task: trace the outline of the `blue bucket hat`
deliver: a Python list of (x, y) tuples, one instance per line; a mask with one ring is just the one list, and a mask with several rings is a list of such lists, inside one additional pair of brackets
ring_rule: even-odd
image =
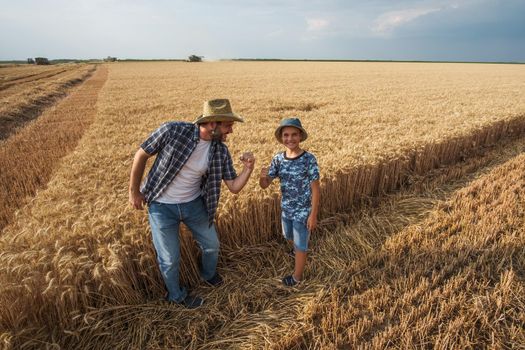
[(285, 127), (293, 127), (299, 129), (301, 132), (301, 141), (303, 141), (307, 139), (308, 135), (304, 128), (302, 126), (301, 122), (299, 118), (287, 118), (282, 120), (279, 126), (276, 130), (275, 132), (275, 136), (278, 141), (278, 142), (282, 143), (281, 130)]

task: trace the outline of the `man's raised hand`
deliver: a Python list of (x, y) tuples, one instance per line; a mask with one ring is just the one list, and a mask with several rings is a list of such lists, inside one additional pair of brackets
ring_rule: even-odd
[(253, 170), (255, 162), (255, 158), (252, 152), (245, 152), (241, 155), (240, 159), (244, 166), (251, 170)]

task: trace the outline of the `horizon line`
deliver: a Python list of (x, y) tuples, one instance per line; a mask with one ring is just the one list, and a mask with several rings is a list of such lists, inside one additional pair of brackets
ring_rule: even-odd
[[(473, 60), (416, 60), (406, 59), (402, 60), (390, 59), (323, 59), (293, 58), (287, 59), (281, 58), (224, 58), (208, 60), (204, 59), (200, 63), (223, 61), (271, 61), (298, 62), (378, 62), (421, 63), (475, 63), (498, 64), (525, 64), (525, 61), (493, 61), (483, 60), (479, 61)], [(188, 61), (187, 58), (124, 58), (120, 59), (115, 57), (117, 62), (136, 61)], [(64, 62), (104, 62), (104, 58), (91, 58), (87, 59), (67, 58), (48, 59), (51, 62), (59, 63)], [(14, 60), (0, 60), (0, 64), (28, 64), (27, 59), (23, 60), (12, 59)]]

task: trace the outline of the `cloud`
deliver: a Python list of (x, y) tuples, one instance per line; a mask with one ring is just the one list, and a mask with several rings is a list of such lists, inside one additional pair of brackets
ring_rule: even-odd
[(317, 31), (321, 30), (329, 25), (329, 21), (325, 19), (315, 18), (311, 18), (313, 19), (306, 19), (308, 26), (307, 30), (310, 31)]
[(264, 37), (267, 38), (273, 39), (275, 38), (279, 38), (285, 35), (285, 31), (282, 29), (278, 29), (271, 32), (265, 34)]
[(372, 28), (373, 32), (379, 35), (390, 35), (393, 30), (397, 27), (401, 26), (414, 20), (420, 17), (427, 15), (431, 13), (437, 12), (443, 10), (440, 8), (421, 8), (419, 9), (409, 9), (394, 11), (387, 12), (381, 15), (374, 21), (374, 25)]

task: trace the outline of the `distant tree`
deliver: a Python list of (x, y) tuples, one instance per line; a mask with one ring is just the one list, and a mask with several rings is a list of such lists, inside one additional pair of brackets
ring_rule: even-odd
[(191, 55), (188, 57), (188, 61), (191, 62), (202, 62), (203, 56)]
[(113, 62), (117, 61), (117, 58), (116, 57), (108, 56), (105, 59), (104, 57), (104, 61), (109, 62)]
[(36, 64), (39, 65), (46, 65), (50, 64), (48, 59), (44, 57), (35, 57), (35, 59), (34, 59)]
[(28, 58), (27, 61), (28, 64), (35, 64), (35, 62), (33, 58)]

